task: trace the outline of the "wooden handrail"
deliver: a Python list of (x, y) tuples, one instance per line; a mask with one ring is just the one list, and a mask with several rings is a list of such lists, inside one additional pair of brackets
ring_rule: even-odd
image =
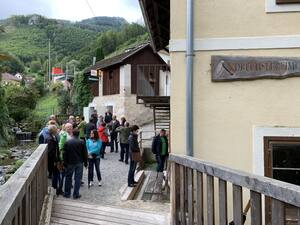
[(34, 225), (38, 224), (45, 195), (47, 194), (48, 185), (47, 170), (47, 145), (44, 144), (39, 146), (23, 164), (10, 178), (4, 185), (0, 187), (0, 225), (12, 224), (17, 225), (21, 224), (30, 225)]
[(300, 207), (300, 188), (299, 186), (277, 180), (262, 176), (260, 176), (237, 170), (215, 164), (211, 162), (204, 161), (196, 158), (183, 155), (170, 154), (169, 160), (189, 168), (194, 169), (198, 171), (227, 181), (239, 186), (245, 187), (249, 189), (260, 193), (265, 195), (269, 197), (275, 198), (290, 204)]
[[(171, 214), (173, 219), (172, 224), (197, 224), (201, 225), (203, 224), (214, 225), (216, 220), (215, 207), (215, 187), (214, 189), (215, 177), (219, 180), (218, 185), (219, 199), (218, 209), (219, 207), (219, 225), (228, 225), (227, 196), (227, 182), (232, 184), (233, 197), (232, 202), (233, 222), (229, 224), (242, 225), (246, 217), (243, 210), (243, 188), (250, 190), (251, 225), (261, 225), (263, 220), (262, 215), (262, 195), (267, 196), (271, 205), (270, 210), (266, 215), (266, 220), (271, 222), (272, 225), (284, 225), (286, 220), (285, 211), (285, 204), (291, 205), (300, 212), (300, 187), (295, 185), (266, 177), (256, 175), (241, 171), (218, 165), (214, 163), (183, 155), (170, 154), (169, 161), (171, 164), (171, 203), (172, 207)], [(204, 212), (203, 202), (206, 200), (206, 212)], [(206, 177), (206, 185), (204, 185), (204, 174)], [(299, 224), (300, 219), (298, 214), (297, 220)], [(206, 215), (206, 220), (203, 219)]]

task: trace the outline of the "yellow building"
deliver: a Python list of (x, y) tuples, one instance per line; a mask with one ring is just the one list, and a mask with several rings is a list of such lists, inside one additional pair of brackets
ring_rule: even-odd
[(186, 0), (159, 1), (139, 0), (147, 26), (150, 32), (153, 48), (157, 51), (168, 46), (170, 52), (172, 81), (171, 94), (171, 144), (173, 153), (185, 154), (233, 168), (259, 175), (268, 176), (288, 182), (300, 185), (299, 173), (300, 157), (299, 141), (300, 133), (300, 57), (300, 32), (299, 26), (300, 18), (300, 0)]

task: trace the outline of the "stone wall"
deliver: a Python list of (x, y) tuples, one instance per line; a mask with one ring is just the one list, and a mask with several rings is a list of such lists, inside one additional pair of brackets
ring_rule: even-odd
[(107, 96), (95, 97), (93, 101), (93, 105), (95, 105), (98, 113), (100, 115), (104, 115), (106, 111), (108, 106), (112, 106), (113, 108), (113, 114), (115, 115), (120, 119), (123, 115), (130, 122), (128, 123), (134, 124), (141, 125), (149, 123), (153, 121), (153, 110), (144, 106), (143, 104), (137, 104), (136, 101), (136, 95), (125, 96), (117, 95), (109, 95), (111, 96)]

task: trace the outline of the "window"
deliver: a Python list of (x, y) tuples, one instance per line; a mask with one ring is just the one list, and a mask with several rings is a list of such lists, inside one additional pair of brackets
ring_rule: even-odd
[[(300, 139), (291, 137), (265, 137), (265, 175), (272, 178), (297, 185), (300, 185)], [(294, 224), (298, 224), (297, 212), (297, 208), (293, 206), (286, 204), (285, 207), (285, 225)], [(271, 202), (269, 198), (266, 198), (266, 224), (270, 224), (271, 213), (270, 208), (270, 204)]]
[(266, 13), (274, 13), (291, 12), (300, 12), (300, 0), (265, 0), (266, 4), (265, 5), (265, 9)]
[(276, 0), (276, 4), (285, 4), (296, 3), (300, 3), (300, 0)]

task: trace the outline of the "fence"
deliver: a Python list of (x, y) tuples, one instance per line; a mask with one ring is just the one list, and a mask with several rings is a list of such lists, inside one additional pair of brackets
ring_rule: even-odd
[[(192, 157), (171, 154), (169, 160), (171, 164), (171, 216), (173, 225), (189, 225), (194, 224), (201, 225), (205, 224), (210, 225), (214, 225), (217, 219), (215, 211), (215, 207), (219, 208), (219, 215), (218, 220), (220, 225), (228, 225), (228, 216), (227, 187), (228, 182), (232, 184), (233, 204), (232, 208), (233, 214), (233, 220), (235, 225), (240, 225), (244, 224), (243, 205), (243, 189), (250, 191), (250, 195), (251, 215), (249, 219), (252, 225), (259, 225), (263, 224), (263, 207), (262, 196), (270, 198), (270, 213), (267, 212), (266, 215), (270, 214), (271, 218), (267, 224), (277, 225), (292, 224), (299, 224), (300, 200), (300, 190), (299, 186), (283, 182), (262, 176), (258, 176), (224, 167), (208, 162), (202, 161)], [(295, 212), (294, 217), (289, 220), (286, 216), (286, 207), (292, 205)], [(215, 206), (215, 179), (218, 179), (218, 202)], [(206, 200), (206, 206), (203, 205)]]
[(40, 145), (16, 172), (4, 185), (0, 187), (0, 225), (36, 225), (38, 224), (45, 196), (46, 196), (48, 188), (47, 167), (47, 145)]

